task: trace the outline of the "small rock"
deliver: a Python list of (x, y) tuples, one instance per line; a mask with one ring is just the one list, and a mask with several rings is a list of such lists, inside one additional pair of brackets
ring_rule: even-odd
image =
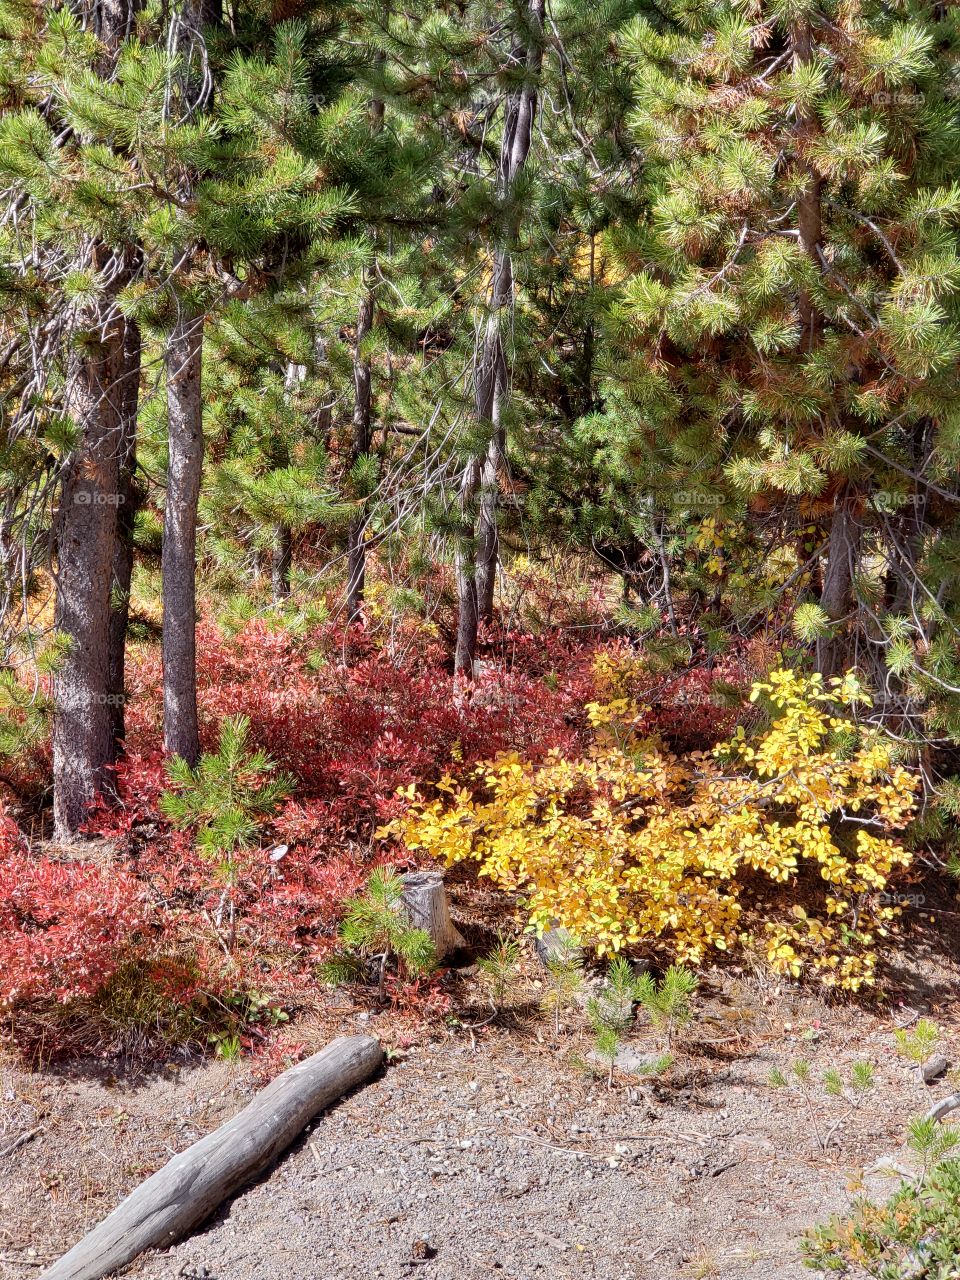
[(947, 1071), (950, 1066), (949, 1060), (941, 1055), (935, 1055), (920, 1066), (919, 1070), (923, 1081), (929, 1083), (941, 1076)]
[(437, 1255), (437, 1250), (425, 1239), (419, 1239), (412, 1242), (410, 1253), (410, 1261), (413, 1263), (422, 1263), (428, 1261)]
[[(618, 1050), (614, 1063), (616, 1069), (630, 1075), (640, 1076), (651, 1075), (660, 1059), (659, 1055), (642, 1054), (629, 1047), (625, 1046)], [(592, 1050), (587, 1056), (590, 1061), (605, 1067), (609, 1067), (609, 1058), (604, 1057)]]

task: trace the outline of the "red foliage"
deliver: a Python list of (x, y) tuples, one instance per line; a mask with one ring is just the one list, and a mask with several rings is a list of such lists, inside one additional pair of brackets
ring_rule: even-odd
[(33, 857), (22, 843), (14, 823), (0, 816), (0, 1004), (13, 1007), (25, 1002), (66, 1002), (97, 993), (135, 949), (137, 940), (146, 926), (148, 914), (142, 885), (131, 874), (80, 862), (57, 862), (45, 857)]
[(425, 1021), (442, 1019), (450, 1012), (452, 1001), (449, 993), (443, 989), (443, 979), (441, 975), (435, 974), (412, 979), (404, 979), (394, 974), (388, 974), (385, 983), (386, 994), (392, 1008), (403, 1015)]
[(694, 667), (678, 673), (644, 679), (638, 692), (639, 699), (649, 707), (641, 719), (640, 729), (643, 734), (659, 734), (672, 749), (679, 752), (707, 749), (731, 735), (741, 713), (739, 708), (721, 700), (716, 685), (721, 684), (738, 688), (745, 699), (750, 684), (742, 667), (729, 661), (721, 665)]
[[(442, 644), (419, 627), (395, 630), (386, 648), (363, 629), (326, 625), (303, 637), (253, 621), (232, 638), (206, 620), (198, 630), (198, 686), (203, 748), (214, 751), (223, 717), (239, 714), (249, 717), (251, 744), (264, 749), (295, 778), (293, 796), (264, 828), (261, 847), (246, 853), (232, 896), (237, 918), (236, 946), (228, 958), (220, 951), (211, 922), (224, 888), (187, 833), (173, 831), (160, 814), (159, 798), (168, 785), (160, 737), (161, 671), (156, 648), (133, 648), (128, 666), (127, 754), (116, 768), (114, 789), (92, 813), (88, 829), (116, 841), (123, 869), (31, 858), (6, 820), (0, 830), (0, 1003), (29, 999), (65, 1002), (97, 992), (134, 952), (157, 991), (182, 1008), (212, 992), (229, 1003), (236, 992), (282, 990), (291, 1001), (313, 980), (314, 965), (331, 949), (345, 900), (358, 892), (381, 855), (374, 830), (399, 811), (398, 789), (428, 786), (446, 772), (463, 776), (479, 761), (513, 749), (536, 761), (553, 748), (576, 758), (590, 739), (583, 708), (596, 696), (592, 668), (598, 646), (557, 629), (535, 634), (496, 628), (483, 634), (480, 677), (467, 687), (455, 683)], [(718, 678), (737, 683), (739, 670), (703, 666), (675, 675), (642, 677), (637, 699), (649, 707), (644, 726), (680, 749), (703, 746), (728, 732), (735, 714), (720, 707), (712, 689)], [(390, 1000), (399, 1011), (422, 1017), (442, 1016), (450, 1004), (441, 980), (391, 984)], [(271, 847), (288, 845), (282, 857), (270, 859)]]

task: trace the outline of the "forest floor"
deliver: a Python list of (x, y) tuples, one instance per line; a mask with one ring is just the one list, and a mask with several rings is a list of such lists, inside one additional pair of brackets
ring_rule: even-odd
[[(620, 1075), (612, 1088), (583, 1067), (590, 1040), (577, 1017), (556, 1037), (551, 1019), (536, 1011), (538, 962), (532, 954), (524, 961), (524, 986), (511, 1010), (484, 1028), (468, 1026), (465, 1015), (426, 1027), (380, 1077), (322, 1116), (273, 1170), (229, 1202), (207, 1226), (169, 1251), (145, 1255), (126, 1273), (144, 1280), (340, 1280), (419, 1275), (436, 1280), (473, 1280), (482, 1276), (659, 1280), (674, 1277), (793, 1280), (813, 1274), (801, 1263), (799, 1237), (805, 1228), (847, 1205), (860, 1186), (885, 1199), (897, 1180), (870, 1170), (884, 1156), (906, 1165), (905, 1123), (955, 1086), (950, 1076), (924, 1087), (896, 1053), (893, 1031), (925, 1014), (941, 1027), (943, 1051), (956, 1062), (960, 1049), (958, 949), (927, 920), (887, 976), (890, 999), (883, 1005), (828, 1004), (807, 992), (754, 975), (712, 971), (703, 976), (697, 1015), (675, 1065), (662, 1080), (641, 1083)], [(22, 1280), (71, 1245), (149, 1173), (242, 1107), (256, 1087), (246, 1062), (168, 1063), (152, 1071), (108, 1072), (102, 1065), (35, 1072), (0, 1062), (0, 1278)], [(800, 1057), (810, 1060), (815, 1083), (827, 1069), (867, 1059), (875, 1068), (876, 1084), (856, 1109), (822, 1090), (772, 1089), (767, 1077)], [(396, 1045), (405, 1028), (394, 1014), (374, 1014), (340, 992), (312, 1032), (318, 1046), (335, 1034), (369, 1031)], [(649, 1031), (639, 1027), (630, 1040), (643, 1050), (655, 1047)]]

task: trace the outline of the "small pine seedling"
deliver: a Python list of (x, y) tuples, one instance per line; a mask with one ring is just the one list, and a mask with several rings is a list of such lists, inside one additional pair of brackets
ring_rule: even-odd
[(402, 880), (390, 869), (380, 868), (372, 873), (364, 893), (348, 901), (339, 933), (342, 950), (320, 967), (321, 978), (332, 985), (361, 979), (365, 970), (365, 962), (372, 959), (378, 961), (378, 998), (384, 1000), (387, 963), (393, 958), (407, 974), (416, 975), (430, 971), (436, 964), (435, 946), (426, 930), (412, 927), (402, 906), (404, 888)]
[(943, 1124), (931, 1117), (923, 1116), (912, 1119), (908, 1125), (908, 1144), (912, 1151), (920, 1158), (922, 1166), (920, 1177), (921, 1184), (925, 1180), (930, 1171), (960, 1144), (960, 1130), (953, 1126)]
[(495, 1013), (502, 1008), (518, 989), (521, 953), (519, 941), (504, 934), (500, 934), (495, 945), (488, 955), (478, 960), (478, 974), (480, 983), (486, 990), (492, 1007)]
[(659, 984), (648, 971), (635, 980), (637, 999), (649, 1015), (653, 1024), (664, 1036), (666, 1049), (671, 1050), (675, 1038), (689, 1023), (693, 1015), (691, 998), (698, 988), (698, 981), (695, 975), (683, 966), (674, 964), (670, 966)]
[(262, 823), (273, 814), (292, 789), (292, 781), (265, 752), (248, 750), (249, 718), (241, 716), (227, 718), (222, 722), (217, 753), (203, 753), (195, 769), (179, 756), (168, 764), (168, 775), (173, 786), (160, 797), (160, 811), (179, 829), (196, 828), (196, 846), (201, 855), (213, 863), (223, 891), (215, 918), (218, 932), (226, 909), (230, 925), (229, 950), (234, 946), (236, 926), (233, 893), (240, 874), (240, 854), (255, 844)]
[(608, 1064), (607, 1086), (612, 1089), (613, 1073), (621, 1042), (621, 1028), (611, 1024), (608, 1020), (602, 1001), (596, 997), (592, 997), (587, 1003), (587, 1014), (593, 1031), (595, 1051), (600, 1058)]
[(607, 985), (600, 996), (591, 998), (587, 1005), (587, 1013), (594, 1036), (596, 1054), (608, 1064), (608, 1088), (612, 1087), (614, 1070), (623, 1032), (633, 1018), (633, 1006), (639, 1000), (640, 980), (634, 974), (629, 963), (622, 957), (615, 957), (608, 968)]
[(913, 1030), (899, 1029), (893, 1033), (898, 1053), (916, 1066), (921, 1074), (924, 1065), (934, 1053), (940, 1038), (939, 1028), (930, 1019), (920, 1018)]
[(875, 1074), (871, 1063), (865, 1060), (858, 1060), (852, 1064), (849, 1081), (845, 1082), (838, 1068), (830, 1068), (824, 1073), (823, 1080), (824, 1089), (829, 1096), (843, 1098), (853, 1107), (858, 1106), (863, 1097), (875, 1084)]
[(571, 939), (562, 939), (546, 962), (546, 989), (541, 1001), (541, 1010), (553, 1013), (555, 1033), (559, 1036), (562, 1014), (573, 1005), (583, 986), (584, 977), (582, 948)]
[(201, 854), (218, 864), (218, 870), (228, 883), (233, 883), (236, 872), (236, 854), (254, 844), (261, 825), (290, 793), (292, 784), (288, 775), (277, 771), (273, 761), (264, 751), (248, 751), (249, 723), (247, 716), (225, 718), (221, 728), (217, 753), (204, 753), (195, 769), (179, 756), (169, 763), (167, 773), (174, 787), (160, 797), (160, 810), (179, 829), (195, 826), (197, 847)]

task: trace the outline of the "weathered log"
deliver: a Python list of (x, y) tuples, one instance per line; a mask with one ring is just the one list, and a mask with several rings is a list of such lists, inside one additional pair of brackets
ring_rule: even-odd
[(954, 1093), (942, 1099), (931, 1107), (926, 1114), (925, 1118), (929, 1120), (942, 1121), (944, 1117), (955, 1110), (960, 1109), (960, 1093)]
[(228, 1197), (277, 1158), (317, 1114), (355, 1086), (371, 1077), (384, 1059), (379, 1041), (369, 1036), (342, 1037), (276, 1078), (237, 1116), (173, 1158), (126, 1198), (113, 1212), (43, 1274), (40, 1280), (101, 1280), (149, 1248), (167, 1248), (207, 1218)]
[(442, 875), (437, 872), (422, 871), (405, 874), (402, 878), (404, 887), (402, 904), (413, 926), (425, 930), (433, 941), (438, 961), (466, 946), (465, 940), (454, 925), (451, 919)]

